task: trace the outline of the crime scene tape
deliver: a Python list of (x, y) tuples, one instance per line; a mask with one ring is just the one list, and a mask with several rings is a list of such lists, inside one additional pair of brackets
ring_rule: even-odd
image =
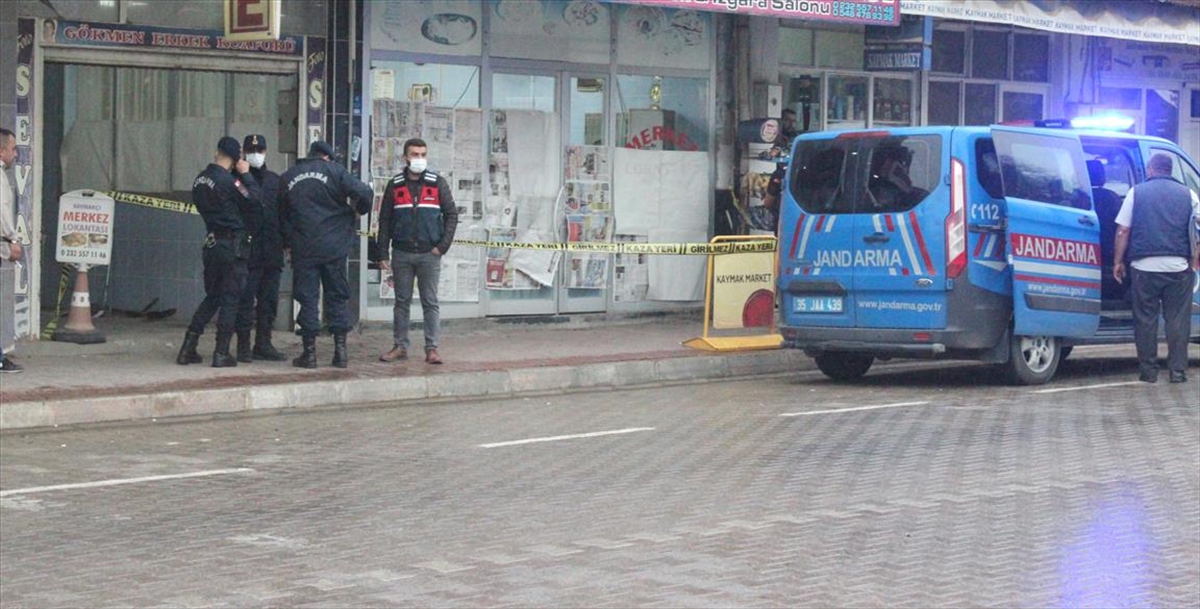
[[(674, 255), (710, 255), (775, 252), (777, 241), (770, 239), (715, 243), (701, 243), (567, 242), (541, 243), (454, 239), (454, 245), (504, 249), (518, 249), (588, 253)], [(158, 209), (198, 215), (196, 208), (190, 203), (116, 191), (106, 191), (107, 195), (120, 202)], [(375, 237), (374, 233), (358, 231), (359, 236)]]

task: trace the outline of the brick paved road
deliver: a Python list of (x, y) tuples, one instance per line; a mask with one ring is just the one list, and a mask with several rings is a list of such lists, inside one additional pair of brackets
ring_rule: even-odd
[[(0, 603), (5, 608), (111, 606), (733, 606), (1197, 606), (1200, 593), (1200, 386), (1134, 384), (1131, 361), (1078, 356), (1049, 388), (1017, 388), (987, 383), (984, 367), (965, 365), (908, 365), (853, 386), (833, 384), (816, 375), (478, 403), (299, 414), (0, 436)], [(34, 491), (19, 489), (231, 469), (195, 478), (153, 480), (123, 485)], [(626, 433), (484, 448), (479, 445), (621, 429)]]

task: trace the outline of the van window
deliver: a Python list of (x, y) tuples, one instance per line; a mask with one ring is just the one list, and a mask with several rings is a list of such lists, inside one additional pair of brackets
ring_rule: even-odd
[(1018, 137), (1011, 142), (1010, 150), (1001, 150), (999, 156), (1001, 166), (1004, 192), (1006, 196), (1057, 205), (1087, 209), (1091, 208), (1090, 183), (1085, 184), (1080, 181), (1089, 179), (1086, 172), (1078, 170), (1069, 140), (1062, 140), (1060, 144), (1048, 138), (1026, 140)]
[(1099, 161), (1104, 170), (1104, 182), (1101, 187), (1112, 192), (1117, 196), (1123, 198), (1136, 182), (1132, 161), (1128, 150), (1121, 146), (1104, 146), (1084, 142), (1085, 157), (1087, 161)]
[(792, 171), (792, 194), (802, 209), (810, 213), (838, 214), (843, 213), (898, 213), (914, 208), (938, 186), (942, 172), (941, 137), (937, 135), (913, 136), (841, 138), (803, 141), (799, 144)]
[(1159, 148), (1151, 148), (1151, 155), (1159, 153), (1163, 153), (1171, 157), (1173, 163), (1172, 172), (1172, 177), (1186, 185), (1195, 192), (1200, 193), (1200, 176), (1194, 168), (1181, 156), (1175, 152), (1170, 150)]
[(980, 185), (984, 188), (988, 195), (994, 199), (1000, 199), (1004, 197), (1003, 184), (1001, 177), (1001, 171), (994, 144), (991, 139), (981, 138), (975, 143), (975, 157), (976, 161), (975, 174)]

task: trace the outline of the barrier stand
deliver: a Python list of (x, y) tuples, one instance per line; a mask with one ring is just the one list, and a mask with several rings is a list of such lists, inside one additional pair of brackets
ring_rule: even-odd
[(80, 264), (77, 269), (76, 280), (66, 323), (52, 333), (51, 339), (55, 341), (88, 344), (105, 343), (106, 337), (95, 328), (92, 322), (88, 276), (88, 265)]
[[(782, 344), (782, 336), (776, 332), (775, 320), (777, 257), (777, 247), (770, 251), (717, 254), (709, 254), (706, 278), (704, 325), (702, 336), (683, 342), (684, 346), (707, 351), (740, 351), (778, 349)], [(712, 238), (711, 243), (746, 241), (776, 241), (775, 237), (754, 236), (720, 236)], [(714, 335), (711, 331), (756, 328), (770, 328), (767, 334), (738, 334)]]

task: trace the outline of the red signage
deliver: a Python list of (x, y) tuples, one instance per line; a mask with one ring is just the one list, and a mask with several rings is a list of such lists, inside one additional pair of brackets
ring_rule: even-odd
[(737, 14), (836, 22), (876, 26), (897, 25), (900, 21), (900, 0), (606, 0), (619, 3), (651, 5), (684, 10), (703, 10)]
[(279, 38), (280, 32), (281, 0), (225, 0), (225, 38), (232, 40), (274, 40)]

